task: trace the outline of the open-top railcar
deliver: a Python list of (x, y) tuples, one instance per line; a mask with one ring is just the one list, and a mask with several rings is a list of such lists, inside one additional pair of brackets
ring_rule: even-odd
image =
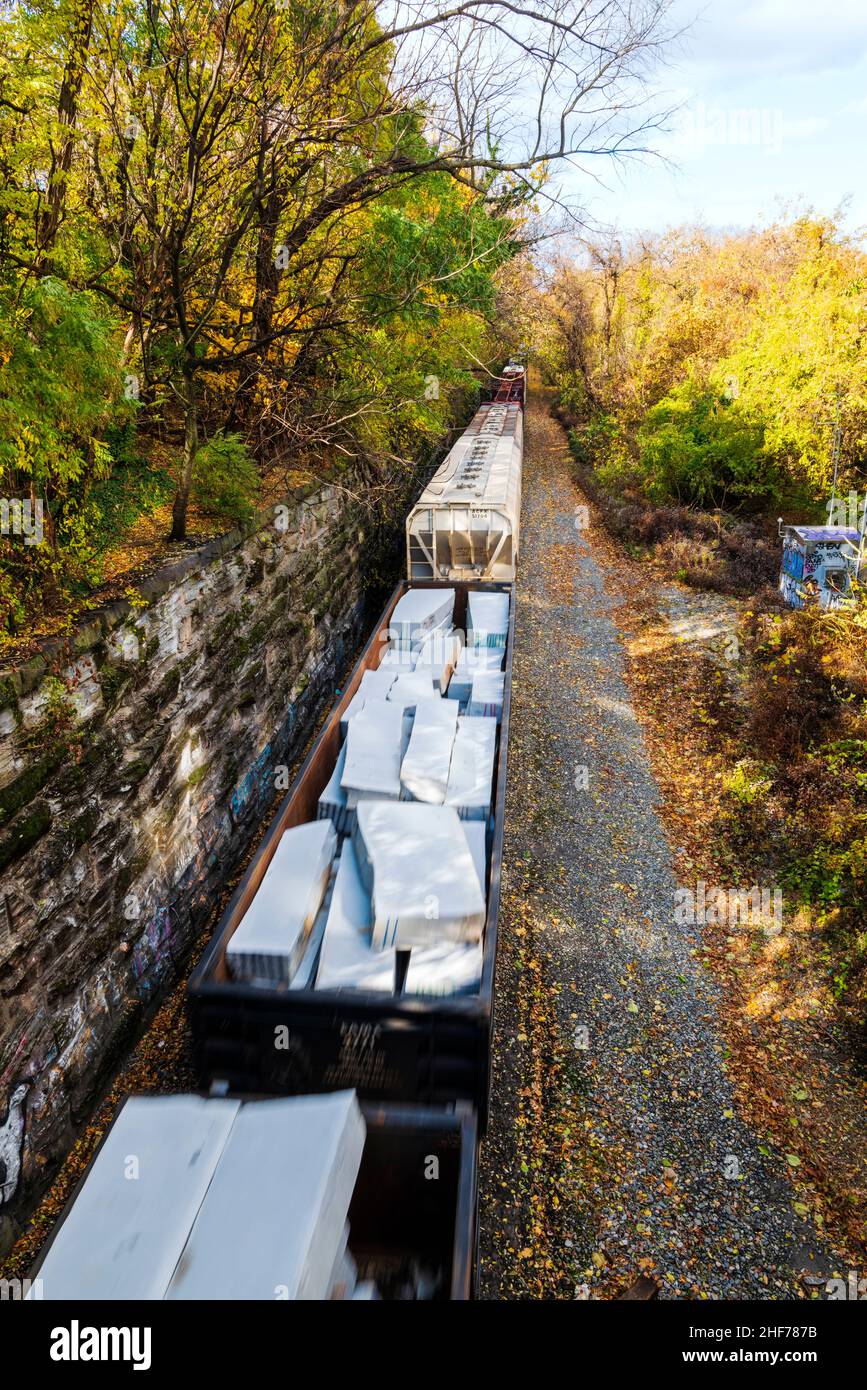
[[(514, 634), (514, 594), (511, 586), (474, 583), (408, 585), (404, 580), (396, 587), (365, 650), (224, 913), (210, 943), (190, 979), (188, 993), (197, 1067), (202, 1085), (218, 1082), (240, 1092), (304, 1093), (355, 1087), (362, 1099), (431, 1105), (467, 1102), (476, 1107), (482, 1127), (487, 1115), (510, 706), (512, 649)], [(454, 624), (466, 629), (469, 592), (476, 590), (508, 594), (509, 620), (503, 659), (505, 679), (494, 769), (492, 813), (487, 826), (486, 901), (481, 978), (478, 992), (439, 997), (356, 988), (294, 989), (285, 984), (248, 983), (232, 978), (227, 963), (227, 946), (253, 901), (285, 830), (316, 819), (319, 798), (331, 778), (341, 747), (341, 721), (365, 674), (380, 665), (394, 607), (409, 588), (455, 589)]]

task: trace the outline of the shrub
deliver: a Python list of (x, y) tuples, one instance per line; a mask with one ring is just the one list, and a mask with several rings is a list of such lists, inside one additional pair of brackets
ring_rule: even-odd
[(757, 621), (755, 632), (765, 638), (754, 648), (749, 691), (751, 736), (760, 750), (783, 759), (801, 757), (816, 743), (833, 735), (843, 709), (838, 692), (829, 676), (824, 663), (822, 615), (808, 610)]
[[(576, 460), (580, 463), (595, 467), (603, 463), (619, 434), (619, 424), (614, 415), (601, 412), (597, 412), (570, 430), (570, 444)], [(569, 403), (563, 402), (567, 409)]]
[(207, 514), (233, 524), (247, 524), (253, 517), (260, 488), (260, 478), (254, 461), (241, 437), (235, 434), (224, 435), (220, 430), (199, 451), (194, 466), (191, 493), (197, 505)]
[(736, 506), (755, 505), (774, 494), (775, 478), (763, 451), (764, 435), (762, 427), (746, 418), (736, 405), (689, 380), (674, 388), (663, 400), (649, 410), (637, 434), (641, 470), (648, 495), (658, 501), (674, 499), (699, 505)]
[(696, 541), (678, 532), (663, 539), (657, 546), (656, 555), (671, 573), (682, 582), (699, 589), (717, 589), (722, 587), (719, 550), (715, 542)]
[(758, 763), (754, 759), (745, 758), (738, 761), (733, 768), (723, 779), (723, 789), (738, 803), (749, 806), (764, 800), (771, 791), (773, 783)]

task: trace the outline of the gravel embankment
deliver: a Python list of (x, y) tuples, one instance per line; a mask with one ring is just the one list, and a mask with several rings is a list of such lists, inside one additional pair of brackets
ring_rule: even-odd
[(483, 1153), (481, 1200), (481, 1294), (486, 1297), (615, 1297), (642, 1273), (657, 1281), (663, 1298), (804, 1298), (803, 1271), (831, 1273), (834, 1259), (795, 1212), (783, 1155), (760, 1152), (759, 1142), (736, 1115), (716, 1017), (716, 985), (701, 961), (700, 929), (675, 923), (676, 882), (643, 738), (624, 679), (623, 647), (614, 618), (618, 577), (611, 550), (594, 543), (594, 529), (576, 528), (576, 508), (586, 503), (572, 479), (565, 436), (540, 403), (528, 408), (500, 950), (491, 1124)]

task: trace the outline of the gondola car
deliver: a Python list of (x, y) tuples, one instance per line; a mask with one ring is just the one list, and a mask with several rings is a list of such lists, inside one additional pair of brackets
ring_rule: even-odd
[(352, 1092), (328, 1096), (285, 1099), (190, 1095), (129, 1097), (123, 1104), (72, 1195), (32, 1273), (29, 1298), (48, 1301), (111, 1300), (463, 1300), (470, 1297), (476, 1193), (476, 1126), (473, 1115), (402, 1107), (359, 1107)]
[[(514, 623), (514, 588), (474, 582), (411, 584), (403, 581), (395, 590), (359, 662), (251, 862), (189, 982), (188, 993), (197, 1068), (201, 1085), (223, 1084), (233, 1091), (286, 1094), (354, 1088), (364, 1100), (436, 1105), (466, 1102), (476, 1108), (481, 1128), (487, 1116), (498, 910), (499, 906)], [(454, 592), (453, 624), (463, 632), (470, 628), (475, 652), (489, 651), (502, 669), (496, 713), (486, 705), (480, 712), (497, 723), (489, 815), (472, 825), (474, 840), (481, 839), (484, 923), (479, 951), (480, 973), (476, 988), (449, 993), (411, 992), (400, 976), (400, 950), (393, 952), (396, 968), (363, 987), (336, 984), (320, 988), (315, 963), (302, 984), (256, 961), (269, 944), (259, 939), (250, 957), (262, 978), (237, 978), (232, 971), (233, 939), (255, 906), (258, 893), (287, 830), (312, 824), (321, 814), (320, 798), (332, 784), (363, 678), (382, 669), (398, 603), (410, 593), (432, 597)], [(506, 616), (500, 646), (485, 647), (484, 634), (472, 633), (472, 605), (479, 609), (500, 602)], [(343, 850), (352, 839), (338, 817), (336, 821)], [(486, 692), (490, 683), (490, 672), (484, 671)], [(262, 927), (267, 937), (271, 913)], [(434, 698), (432, 706), (451, 704)]]
[[(33, 1298), (233, 1298), (465, 1299), (471, 1295), (476, 1224), (477, 1141), (487, 1119), (514, 634), (514, 585), (520, 506), (524, 369), (510, 363), (491, 401), (482, 406), (407, 519), (408, 578), (397, 586), (344, 690), (274, 818), (188, 983), (188, 997), (202, 1096), (135, 1097), (125, 1102), (37, 1263)], [(399, 790), (378, 795), (375, 782), (389, 770), (361, 757), (373, 790), (343, 791), (358, 728), (371, 738), (381, 720), (399, 739)], [(348, 976), (322, 973), (332, 919), (343, 929), (341, 889), (353, 864), (368, 939), (349, 939)], [(426, 916), (407, 910), (401, 894), (413, 895), (413, 875), (399, 862), (414, 837), (418, 871), (436, 876), (434, 945), (426, 937)], [(127, 1181), (132, 1160), (145, 1162), (143, 1182)], [(430, 847), (444, 829), (445, 857)]]

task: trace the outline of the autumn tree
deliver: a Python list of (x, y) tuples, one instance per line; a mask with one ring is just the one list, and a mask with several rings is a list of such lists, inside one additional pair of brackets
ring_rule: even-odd
[(839, 440), (839, 487), (859, 484), (867, 459), (867, 363), (862, 346), (867, 284), (867, 260), (861, 247), (832, 219), (808, 214), (756, 231), (721, 236), (693, 226), (638, 240), (624, 248), (609, 242), (590, 245), (578, 259), (555, 266), (547, 290), (551, 367), (566, 403), (586, 419), (591, 435), (600, 441), (609, 464), (619, 449), (622, 480), (636, 479), (655, 499), (750, 507), (787, 494), (826, 502), (833, 481), (835, 425)]
[[(197, 0), (182, 9), (153, 0), (143, 12), (100, 12), (96, 90), (104, 95), (103, 140), (94, 146), (94, 172), (113, 261), (90, 281), (133, 317), (148, 377), (156, 355), (184, 416), (183, 459), (171, 534), (182, 539), (198, 442), (200, 380), (204, 374), (226, 373), (236, 381), (230, 419), (249, 424), (258, 384), (276, 354), (291, 383), (307, 372), (318, 339), (342, 326), (339, 291), (351, 262), (346, 230), (366, 207), (421, 179), (444, 173), (500, 215), (518, 209), (536, 190), (550, 161), (620, 151), (646, 127), (635, 84), (659, 35), (664, 3), (644, 3), (629, 10), (606, 2), (591, 16), (582, 5), (546, 4), (514, 23), (514, 10), (502, 0), (479, 0), (460, 6), (398, 5), (384, 15), (368, 3), (274, 7), (272, 0), (231, 0), (218, 8)], [(132, 273), (132, 292), (111, 282), (122, 268)], [(435, 116), (436, 136), (425, 126)]]
[[(344, 464), (347, 485), (376, 500), (449, 425), (452, 394), (474, 389), (472, 371), (500, 360), (505, 346), (496, 335), (496, 278), (535, 238), (539, 221), (589, 165), (642, 151), (657, 117), (648, 80), (664, 35), (668, 0), (601, 0), (592, 10), (577, 0), (547, 0), (522, 11), (509, 0), (395, 0), (112, 0), (34, 0), (0, 10), (0, 341), (7, 370), (0, 384), (6, 486), (47, 497), (59, 579), (71, 536), (94, 575), (103, 485), (118, 468), (122, 490), (139, 497), (147, 471), (169, 466), (175, 476), (171, 536), (186, 537), (190, 498), (208, 469), (235, 459), (239, 480), (277, 468), (290, 455), (313, 467)], [(60, 391), (63, 373), (53, 347), (69, 342), (73, 393)]]

